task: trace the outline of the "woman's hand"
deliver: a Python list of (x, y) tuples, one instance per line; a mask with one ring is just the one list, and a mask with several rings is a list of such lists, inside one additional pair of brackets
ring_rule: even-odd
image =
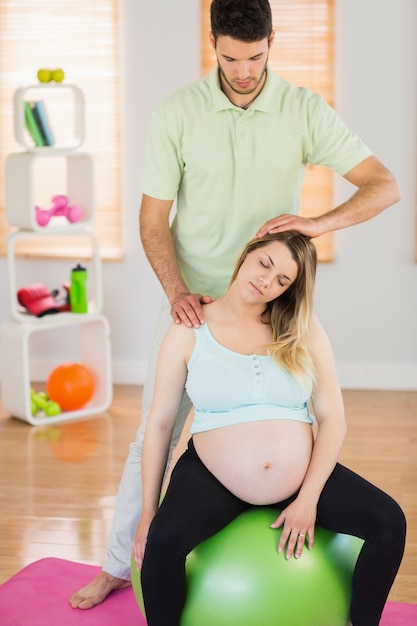
[(146, 518), (142, 515), (139, 522), (135, 535), (134, 540), (132, 547), (132, 552), (136, 565), (138, 571), (140, 571), (142, 566), (145, 551), (149, 529), (152, 518)]
[(279, 528), (283, 525), (283, 528), (278, 546), (278, 552), (282, 553), (287, 544), (285, 558), (290, 559), (293, 555), (298, 559), (301, 555), (305, 542), (308, 541), (308, 549), (311, 550), (314, 544), (314, 531), (316, 516), (316, 507), (303, 503), (298, 498), (283, 510), (279, 516), (271, 526), (271, 528)]

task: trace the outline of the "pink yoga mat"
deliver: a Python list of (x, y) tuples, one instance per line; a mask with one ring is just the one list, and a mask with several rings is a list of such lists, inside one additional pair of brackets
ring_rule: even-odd
[[(69, 597), (74, 591), (83, 586), (99, 571), (98, 567), (55, 558), (45, 558), (31, 564), (19, 572), (0, 587), (0, 626), (146, 626), (146, 623), (138, 607), (131, 588), (113, 592), (105, 602), (91, 610), (72, 609), (68, 602)], [(388, 602), (384, 610), (381, 626), (417, 626), (417, 605)]]
[(146, 626), (146, 622), (140, 612), (131, 587), (113, 592), (104, 603), (91, 610), (73, 609), (68, 601), (73, 592), (83, 586), (94, 577), (101, 568), (55, 558), (46, 558), (37, 561), (24, 568), (0, 587), (0, 626)]

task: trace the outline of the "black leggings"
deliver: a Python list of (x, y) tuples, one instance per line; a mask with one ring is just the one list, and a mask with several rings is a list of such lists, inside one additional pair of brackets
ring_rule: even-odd
[[(226, 489), (200, 461), (191, 439), (186, 451), (175, 466), (167, 492), (150, 528), (141, 574), (143, 594), (148, 626), (179, 626), (186, 595), (185, 560), (193, 548), (218, 532), (244, 511), (254, 506), (239, 499)], [(352, 584), (351, 619), (354, 626), (377, 626), (389, 592), (398, 570), (404, 550), (406, 523), (402, 510), (392, 498), (344, 466), (337, 464), (323, 490), (318, 503), (316, 524), (332, 531), (360, 537), (364, 542), (354, 570)], [(281, 510), (296, 498), (296, 494), (286, 500), (270, 506)]]

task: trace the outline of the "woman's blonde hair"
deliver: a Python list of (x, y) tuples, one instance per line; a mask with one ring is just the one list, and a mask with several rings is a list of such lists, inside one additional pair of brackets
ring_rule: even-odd
[(305, 385), (311, 384), (314, 380), (314, 369), (308, 343), (311, 319), (313, 311), (313, 299), (317, 262), (316, 248), (309, 238), (294, 231), (288, 231), (269, 235), (250, 241), (244, 248), (236, 263), (230, 283), (235, 280), (241, 266), (248, 255), (255, 250), (263, 247), (272, 241), (278, 241), (286, 245), (297, 265), (298, 270), (296, 278), (286, 291), (274, 300), (268, 303), (261, 318), (264, 323), (269, 323), (272, 329), (273, 342), (267, 346), (267, 352), (278, 364), (282, 365), (301, 382)]

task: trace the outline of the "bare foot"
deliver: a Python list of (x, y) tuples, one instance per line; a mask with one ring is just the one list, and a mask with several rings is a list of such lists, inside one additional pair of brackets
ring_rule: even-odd
[(125, 588), (131, 586), (131, 582), (126, 580), (115, 577), (101, 570), (91, 582), (73, 594), (70, 599), (70, 603), (73, 608), (85, 609), (89, 609), (103, 602), (106, 598), (113, 590)]

